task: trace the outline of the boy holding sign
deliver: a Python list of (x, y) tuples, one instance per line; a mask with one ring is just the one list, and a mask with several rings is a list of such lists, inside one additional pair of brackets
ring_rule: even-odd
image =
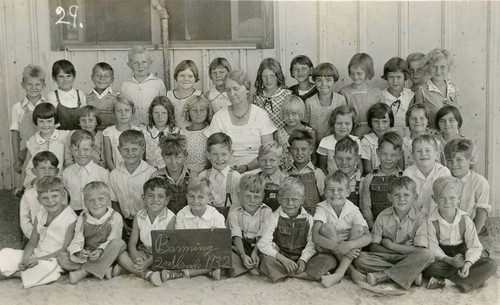
[[(150, 270), (151, 265), (153, 264), (152, 249), (151, 230), (173, 230), (176, 218), (173, 212), (166, 208), (169, 198), (167, 192), (168, 187), (162, 178), (156, 177), (150, 179), (144, 184), (143, 189), (144, 193), (142, 197), (145, 204), (145, 208), (139, 211), (134, 218), (132, 230), (128, 244), (128, 251), (123, 252), (118, 259), (118, 264), (127, 271), (148, 280), (155, 286), (159, 286), (163, 283), (159, 272)], [(120, 273), (119, 267), (113, 270), (113, 277)]]

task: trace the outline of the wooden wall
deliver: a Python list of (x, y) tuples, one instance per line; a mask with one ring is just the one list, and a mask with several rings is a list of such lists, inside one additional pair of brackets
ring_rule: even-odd
[[(500, 176), (500, 129), (500, 93), (496, 86), (500, 79), (499, 65), (500, 59), (499, 42), (500, 3), (494, 1), (452, 2), (392, 2), (276, 1), (275, 6), (275, 50), (190, 48), (169, 50), (171, 75), (176, 64), (185, 59), (193, 59), (202, 73), (201, 81), (195, 86), (204, 90), (209, 89), (208, 66), (213, 57), (224, 56), (229, 60), (233, 67), (245, 70), (254, 80), (260, 60), (269, 57), (275, 57), (281, 62), (289, 85), (295, 84), (288, 73), (288, 65), (292, 58), (299, 54), (307, 54), (316, 63), (328, 61), (336, 65), (341, 75), (340, 79), (336, 86), (337, 90), (350, 82), (347, 72), (347, 64), (354, 53), (365, 52), (373, 56), (376, 72), (373, 80), (381, 89), (387, 85), (381, 78), (383, 64), (392, 56), (406, 57), (409, 53), (416, 52), (426, 53), (435, 47), (445, 47), (454, 54), (455, 64), (452, 70), (452, 80), (459, 88), (458, 101), (464, 118), (463, 133), (477, 141), (481, 153), (477, 171), (489, 178), (492, 191), (490, 196), (496, 208), (495, 214), (500, 214), (500, 198), (498, 188)], [(49, 74), (51, 65), (55, 60), (66, 58), (73, 62), (77, 71), (75, 87), (87, 91), (93, 87), (90, 78), (92, 65), (99, 61), (108, 61), (115, 70), (115, 89), (119, 89), (121, 82), (130, 77), (125, 49), (50, 51), (49, 18), (48, 0), (0, 0), (0, 94), (4, 100), (0, 109), (0, 144), (2, 148), (0, 160), (0, 189), (11, 189), (16, 175), (12, 173), (9, 127), (11, 106), (24, 97), (20, 85), (22, 68), (30, 63), (40, 64)], [(159, 77), (163, 77), (162, 50), (152, 51), (154, 61), (153, 72)], [(48, 75), (46, 92), (57, 87)]]

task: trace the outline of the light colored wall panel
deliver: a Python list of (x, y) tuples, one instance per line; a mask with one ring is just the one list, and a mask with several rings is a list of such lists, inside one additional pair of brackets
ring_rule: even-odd
[(409, 31), (408, 37), (409, 43), (408, 53), (419, 52), (426, 53), (432, 49), (441, 45), (441, 37), (442, 3), (434, 1), (430, 2), (422, 1), (409, 1), (408, 5), (409, 9), (408, 11)]

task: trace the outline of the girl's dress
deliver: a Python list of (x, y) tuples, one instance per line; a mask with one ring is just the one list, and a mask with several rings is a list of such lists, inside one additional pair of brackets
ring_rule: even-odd
[(407, 88), (403, 88), (403, 90), (399, 97), (394, 96), (385, 89), (381, 92), (384, 98), (384, 102), (392, 109), (394, 117), (394, 124), (393, 131), (395, 131), (402, 137), (409, 135), (409, 130), (406, 126), (406, 113), (413, 98), (414, 94), (411, 90)]
[(317, 94), (317, 90), (316, 86), (314, 86), (307, 91), (303, 91), (298, 89), (299, 88), (298, 84), (297, 84), (288, 88), (292, 93), (292, 94), (297, 96), (301, 98), (304, 103), (308, 98), (309, 98)]
[(202, 91), (198, 90), (194, 90), (193, 93), (188, 96), (184, 98), (180, 99), (176, 97), (173, 90), (171, 90), (167, 92), (167, 98), (171, 101), (174, 106), (175, 110), (175, 125), (182, 129), (184, 129), (191, 124), (185, 120), (183, 116), (185, 105), (188, 99), (193, 96), (200, 96), (203, 94)]
[[(286, 130), (284, 129), (286, 128), (280, 128), (277, 133), (277, 141), (282, 147), (283, 153), (282, 151), (282, 156), (280, 162), (280, 168), (283, 172), (287, 172), (288, 170), (292, 168), (293, 164), (294, 161), (292, 156), (289, 151), (290, 145), (288, 141), (290, 136)], [(305, 126), (304, 130), (311, 132), (312, 128), (308, 126)]]
[(220, 92), (214, 87), (209, 90), (206, 95), (212, 107), (214, 114), (218, 111), (231, 105), (231, 103), (228, 97), (226, 92)]
[(181, 130), (177, 126), (171, 127), (167, 127), (164, 131), (160, 132), (154, 125), (151, 127), (142, 124), (139, 128), (143, 133), (145, 137), (146, 143), (146, 162), (153, 167), (159, 169), (165, 167), (165, 163), (163, 159), (159, 145), (160, 138), (165, 135), (172, 134), (179, 134)]
[[(121, 134), (123, 132), (116, 129), (116, 125), (114, 125), (107, 128), (103, 131), (103, 136), (107, 136), (110, 140), (111, 145), (112, 149), (112, 159), (115, 166), (115, 167), (122, 162), (123, 162), (123, 159), (118, 149), (119, 143), (119, 137)], [(136, 126), (132, 125), (131, 126), (130, 130), (136, 130), (140, 131), (140, 128)]]
[(303, 121), (311, 126), (316, 132), (316, 141), (315, 145), (319, 144), (320, 140), (333, 132), (330, 127), (328, 122), (331, 114), (335, 108), (342, 105), (346, 105), (346, 101), (344, 97), (332, 91), (332, 100), (330, 105), (326, 106), (322, 106), (318, 98), (318, 94), (317, 94), (305, 101), (305, 115)]
[(457, 106), (456, 89), (454, 85), (451, 82), (445, 81), (446, 85), (446, 96), (443, 96), (441, 92), (433, 82), (430, 79), (427, 83), (419, 87), (419, 89), (423, 97), (423, 102), (430, 114), (429, 122), (429, 126), (434, 129), (437, 128), (435, 120), (436, 115), (439, 109), (446, 105)]
[(202, 171), (205, 170), (208, 164), (205, 154), (207, 147), (207, 138), (204, 133), (210, 126), (206, 126), (204, 129), (195, 131), (182, 130), (182, 132), (186, 137), (187, 142), (186, 147), (188, 154), (185, 162), (185, 166), (189, 169), (196, 175)]
[[(86, 105), (86, 97), (83, 91), (77, 90), (73, 88), (69, 92), (65, 92), (58, 89), (51, 92), (47, 95), (47, 100), (53, 103), (56, 108), (60, 125), (59, 129), (66, 130), (73, 130), (80, 129), (79, 122), (79, 118), (80, 108)], [(70, 105), (76, 103), (76, 107), (70, 107)]]
[(355, 112), (357, 120), (356, 121), (352, 131), (352, 134), (360, 138), (371, 131), (367, 121), (368, 120), (367, 116), (369, 108), (375, 104), (379, 102), (384, 102), (384, 98), (379, 88), (374, 87), (369, 83), (367, 90), (361, 89), (356, 89), (352, 88), (352, 85), (348, 85), (342, 88), (339, 92), (341, 94), (345, 97), (348, 106)]
[(253, 103), (263, 109), (268, 113), (269, 117), (274, 124), (278, 129), (284, 127), (284, 123), (281, 117), (281, 111), (282, 105), (286, 97), (292, 94), (290, 90), (282, 88), (278, 88), (273, 95), (269, 97), (264, 95), (265, 91), (261, 94), (255, 94), (253, 101)]

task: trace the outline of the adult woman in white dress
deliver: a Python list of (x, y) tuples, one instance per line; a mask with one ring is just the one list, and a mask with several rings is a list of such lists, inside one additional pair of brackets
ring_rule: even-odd
[(230, 163), (234, 168), (241, 173), (254, 170), (258, 168), (257, 158), (259, 146), (262, 144), (273, 140), (273, 133), (277, 130), (265, 110), (252, 104), (249, 99), (251, 86), (251, 82), (246, 73), (242, 71), (236, 70), (229, 73), (226, 79), (225, 88), (231, 103), (231, 105), (219, 111), (213, 116), (211, 124), (205, 132), (207, 137), (216, 132), (223, 132), (229, 135), (233, 142), (232, 148), (234, 152)]

